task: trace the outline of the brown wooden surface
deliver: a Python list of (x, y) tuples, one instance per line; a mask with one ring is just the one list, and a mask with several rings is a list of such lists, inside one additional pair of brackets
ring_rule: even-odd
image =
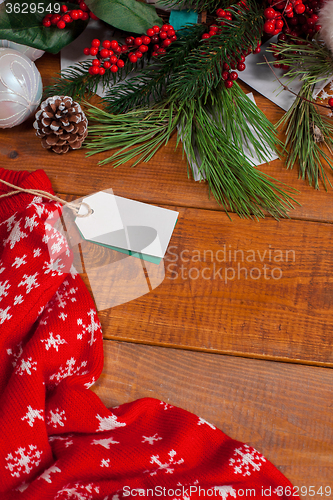
[(298, 487), (316, 485), (316, 491), (322, 486), (331, 486), (333, 496), (333, 414), (332, 410), (333, 388), (333, 372), (329, 369), (193, 352), (104, 341), (105, 360), (103, 373), (93, 389), (109, 407), (144, 397), (153, 397), (184, 408), (213, 423), (231, 437), (248, 443), (260, 450)]
[[(174, 151), (175, 138), (148, 163), (132, 169), (128, 165), (114, 169), (109, 166), (98, 167), (97, 161), (107, 155), (86, 159), (84, 149), (61, 156), (45, 151), (35, 136), (31, 119), (15, 129), (0, 130), (0, 166), (16, 170), (44, 168), (57, 192), (70, 199), (112, 187), (115, 194), (177, 210), (180, 214), (170, 245), (177, 247), (177, 253), (188, 250), (185, 258), (200, 254), (202, 261), (182, 263), (185, 267), (212, 273), (215, 265), (224, 269), (240, 264), (250, 272), (251, 267), (270, 266), (269, 253), (261, 263), (259, 254), (280, 249), (285, 257), (277, 265), (283, 272), (280, 280), (233, 279), (226, 283), (220, 279), (170, 279), (181, 263), (166, 262), (166, 276), (162, 284), (149, 293), (128, 303), (99, 312), (105, 339), (105, 369), (94, 389), (109, 407), (147, 395), (157, 397), (192, 411), (217, 425), (234, 438), (246, 441), (258, 448), (298, 486), (333, 486), (332, 383), (333, 350), (332, 345), (332, 211), (333, 191), (316, 191), (298, 178), (297, 169), (286, 171), (281, 160), (261, 167), (263, 171), (300, 190), (297, 200), (303, 205), (290, 212), (291, 220), (275, 221), (269, 217), (259, 222), (242, 220), (233, 215), (231, 223), (213, 199), (209, 199), (206, 185), (187, 178), (186, 163), (179, 150)], [(87, 266), (95, 269), (82, 276), (90, 287), (96, 277), (96, 265), (121, 259), (104, 251), (82, 245), (81, 251), (85, 253)], [(215, 254), (225, 247), (232, 250), (256, 251), (256, 262), (242, 262), (239, 253), (236, 262), (219, 262)], [(58, 56), (46, 55), (37, 62), (45, 85), (59, 68)], [(280, 119), (282, 111), (266, 99), (254, 92), (257, 103), (273, 123)], [(118, 275), (116, 281), (102, 279), (99, 292), (108, 291), (110, 296), (133, 291), (123, 287)], [(295, 259), (286, 261), (285, 251), (294, 251)], [(147, 263), (152, 283), (158, 279)], [(134, 280), (132, 286), (141, 289), (142, 283)]]

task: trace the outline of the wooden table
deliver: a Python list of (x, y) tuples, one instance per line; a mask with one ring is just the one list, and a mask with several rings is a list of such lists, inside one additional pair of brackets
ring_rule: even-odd
[[(105, 364), (103, 374), (93, 389), (109, 407), (146, 396), (156, 397), (189, 410), (212, 422), (232, 437), (249, 443), (265, 454), (296, 486), (315, 487), (316, 495), (321, 485), (333, 487), (333, 320), (332, 311), (333, 279), (333, 191), (316, 191), (298, 178), (297, 168), (288, 172), (279, 160), (262, 167), (265, 172), (300, 190), (297, 200), (303, 205), (290, 213), (290, 219), (278, 222), (269, 217), (259, 222), (240, 219), (233, 214), (231, 222), (213, 198), (209, 199), (207, 186), (187, 178), (186, 163), (173, 140), (148, 163), (132, 169), (128, 165), (116, 168), (96, 165), (103, 155), (86, 159), (82, 150), (59, 156), (43, 149), (34, 134), (31, 120), (14, 129), (0, 130), (0, 166), (12, 169), (44, 169), (51, 180), (55, 191), (63, 196), (77, 197), (112, 187), (115, 194), (179, 211), (179, 218), (170, 245), (178, 260), (169, 252), (164, 282), (148, 294), (127, 303), (99, 313), (104, 332)], [(45, 55), (37, 63), (46, 85), (59, 67), (58, 56)], [(270, 102), (254, 92), (257, 103), (273, 123), (281, 116), (282, 111)], [(252, 269), (265, 265), (281, 270), (268, 279)], [(235, 269), (236, 278), (225, 281), (226, 267)], [(191, 261), (195, 250), (201, 261)], [(221, 250), (226, 250), (227, 262), (223, 262)], [(254, 251), (255, 261), (245, 260)], [(181, 264), (188, 274), (181, 276)], [(238, 277), (238, 264), (243, 268)]]

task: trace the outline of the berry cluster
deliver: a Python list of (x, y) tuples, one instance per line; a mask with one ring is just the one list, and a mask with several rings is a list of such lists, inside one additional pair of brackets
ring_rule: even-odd
[(304, 36), (312, 36), (321, 29), (321, 26), (317, 24), (318, 18), (317, 14), (324, 0), (288, 0), (284, 1), (268, 0), (271, 5), (265, 9), (264, 14), (266, 20), (264, 24), (264, 32), (271, 35), (276, 35), (282, 32), (285, 34), (297, 37)]
[(98, 19), (88, 8), (84, 1), (79, 1), (79, 9), (69, 10), (65, 4), (60, 7), (60, 14), (48, 14), (44, 17), (42, 22), (43, 26), (47, 27), (56, 26), (60, 29), (64, 29), (67, 24), (79, 19), (85, 21), (86, 21), (90, 18), (94, 19)]
[[(233, 82), (238, 79), (238, 75), (237, 71), (241, 72), (246, 69), (245, 60), (246, 56), (252, 52), (256, 54), (261, 51), (260, 46), (262, 42), (258, 41), (257, 46), (253, 51), (251, 47), (240, 49), (230, 55), (228, 61), (223, 63), (222, 77), (225, 83), (225, 87), (229, 89), (233, 86)], [(217, 18), (216, 25), (210, 25), (208, 33), (204, 33), (201, 38), (204, 40), (209, 40), (212, 36), (220, 34), (226, 24), (226, 21), (232, 21), (232, 13), (228, 9), (224, 10), (220, 8), (216, 12)]]
[(328, 100), (328, 104), (331, 109), (332, 113), (333, 111), (333, 98), (331, 98)]
[(84, 48), (84, 54), (94, 56), (92, 63), (89, 69), (90, 75), (104, 75), (106, 70), (110, 69), (111, 72), (116, 73), (119, 69), (124, 67), (126, 56), (131, 63), (135, 63), (143, 57), (144, 53), (148, 52), (151, 46), (151, 55), (154, 57), (166, 53), (166, 49), (171, 43), (177, 39), (175, 31), (171, 25), (166, 24), (161, 27), (155, 26), (147, 30), (146, 35), (135, 37), (130, 36), (125, 39), (125, 44), (121, 44), (115, 40), (105, 40), (101, 43), (99, 39), (92, 40), (91, 47)]

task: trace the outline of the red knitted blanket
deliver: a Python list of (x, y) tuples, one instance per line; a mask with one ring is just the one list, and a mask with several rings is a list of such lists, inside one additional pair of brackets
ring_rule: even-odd
[[(19, 194), (0, 200), (0, 255), (1, 407), (0, 498), (6, 500), (117, 500), (139, 496), (186, 500), (212, 496), (227, 499), (246, 497), (288, 498), (291, 484), (263, 455), (250, 446), (231, 439), (209, 422), (181, 409), (151, 398), (146, 398), (108, 410), (89, 388), (100, 376), (103, 364), (102, 332), (93, 301), (73, 266), (66, 274), (70, 252), (64, 252), (65, 241), (49, 222), (50, 216), (57, 208), (56, 204), (28, 194)], [(41, 189), (52, 192), (50, 183), (44, 172), (12, 172), (0, 168), (0, 178), (25, 188)], [(0, 195), (9, 189), (0, 183)]]

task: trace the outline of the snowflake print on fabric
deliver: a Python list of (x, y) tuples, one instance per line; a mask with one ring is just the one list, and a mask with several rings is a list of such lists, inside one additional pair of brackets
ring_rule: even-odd
[(61, 365), (58, 372), (50, 376), (49, 380), (51, 381), (55, 381), (55, 385), (59, 385), (60, 381), (66, 378), (75, 374), (85, 375), (89, 372), (86, 370), (79, 373), (82, 368), (86, 367), (88, 362), (86, 361), (82, 361), (80, 365), (76, 366), (75, 367), (76, 362), (75, 358), (72, 357), (66, 361), (66, 365), (65, 366)]
[(163, 405), (164, 406), (164, 410), (166, 410), (174, 408), (175, 407), (171, 405), (162, 401), (161, 400), (160, 405)]
[(229, 466), (233, 467), (234, 471), (234, 474), (241, 474), (245, 477), (246, 476), (251, 476), (252, 472), (259, 471), (262, 465), (262, 462), (266, 462), (266, 459), (255, 449), (245, 444), (245, 445), (235, 449), (233, 455), (234, 458), (229, 458)]
[(66, 448), (70, 446), (74, 443), (72, 439), (70, 439), (74, 436), (71, 434), (70, 433), (67, 437), (57, 436), (57, 435), (49, 437), (49, 442), (53, 442), (57, 440), (62, 441), (64, 441), (64, 444)]
[(95, 332), (99, 331), (100, 333), (100, 325), (99, 320), (98, 320), (96, 311), (92, 308), (87, 314), (90, 319), (90, 323), (91, 324), (87, 325), (84, 324), (82, 319), (81, 318), (77, 319), (77, 324), (82, 327), (82, 332), (77, 334), (77, 339), (82, 339), (83, 335), (87, 333), (90, 334), (90, 338), (87, 343), (91, 346), (98, 339), (94, 336)]
[(60, 258), (53, 260), (51, 257), (50, 262), (45, 262), (44, 267), (43, 265), (44, 274), (48, 274), (51, 273), (51, 276), (56, 276), (56, 275), (60, 276), (64, 274), (65, 273), (61, 270), (65, 268), (65, 266)]
[(29, 275), (24, 274), (23, 279), (18, 285), (18, 287), (25, 286), (26, 286), (26, 294), (29, 294), (31, 291), (32, 290), (40, 286), (38, 282), (37, 281), (38, 272), (37, 272), (33, 275), (27, 276)]
[(140, 442), (144, 443), (148, 442), (151, 446), (152, 445), (157, 441), (162, 440), (162, 437), (159, 437), (157, 433), (152, 436), (148, 437), (144, 436), (141, 437), (145, 438)]
[(13, 249), (16, 244), (17, 243), (21, 241), (21, 239), (25, 238), (29, 235), (21, 230), (20, 227), (20, 221), (18, 221), (15, 225), (11, 232), (6, 240), (3, 241), (5, 247), (9, 242), (10, 248), (11, 249)]
[(159, 455), (155, 455), (151, 456), (151, 458), (150, 463), (158, 465), (159, 466), (152, 471), (150, 470), (145, 471), (147, 474), (148, 472), (150, 476), (152, 476), (156, 475), (159, 471), (163, 471), (167, 474), (173, 474), (174, 472), (174, 466), (176, 465), (180, 465), (184, 463), (184, 459), (182, 458), (178, 460), (175, 460), (176, 452), (175, 450), (171, 450), (168, 454), (169, 457), (165, 463), (162, 462)]
[(37, 370), (37, 362), (32, 360), (31, 356), (26, 359), (21, 359), (20, 362), (15, 371), (15, 373), (21, 376), (27, 373), (28, 375), (32, 375), (32, 372)]
[(65, 411), (61, 411), (58, 407), (54, 411), (50, 410), (47, 416), (47, 424), (53, 427), (53, 428), (57, 428), (58, 426), (63, 427), (64, 427), (64, 423), (67, 419), (65, 415)]
[(54, 474), (58, 472), (60, 473), (62, 471), (57, 466), (53, 465), (42, 473), (40, 477), (37, 479), (44, 479), (46, 482), (51, 483), (52, 483), (51, 473), (52, 474)]
[(32, 428), (33, 426), (36, 418), (37, 419), (44, 421), (43, 410), (44, 409), (36, 410), (38, 409), (34, 409), (29, 405), (27, 408), (28, 411), (27, 411), (26, 415), (21, 418), (22, 421), (27, 420), (27, 422)]
[(11, 307), (9, 306), (5, 309), (0, 309), (0, 325), (4, 323), (4, 321), (11, 319), (13, 317), (8, 312)]
[(57, 334), (54, 338), (53, 336), (53, 332), (49, 332), (49, 337), (46, 339), (41, 339), (41, 343), (45, 343), (45, 349), (48, 350), (52, 347), (58, 352), (58, 347), (63, 344), (64, 344), (68, 343), (63, 339), (61, 338), (59, 334)]
[(6, 223), (7, 227), (7, 232), (11, 231), (11, 230), (14, 226), (17, 221), (16, 222), (16, 218), (17, 212), (11, 216), (11, 217), (4, 221), (0, 223), (0, 226), (5, 225)]
[(33, 257), (35, 258), (41, 255), (41, 253), (42, 253), (40, 248), (37, 248), (33, 250)]
[(109, 430), (113, 430), (117, 428), (126, 426), (126, 423), (118, 422), (117, 420), (117, 416), (113, 414), (107, 417), (102, 417), (98, 414), (97, 413), (96, 418), (100, 421), (99, 426), (96, 432), (100, 432)]
[(23, 352), (22, 343), (21, 341), (16, 347), (17, 347), (17, 349), (15, 353), (14, 353), (12, 349), (7, 349), (7, 353), (9, 356), (13, 356), (14, 360), (12, 362), (13, 367), (15, 367), (17, 364), (18, 359), (20, 358)]
[(102, 467), (110, 467), (110, 459), (102, 459), (100, 465)]
[(4, 297), (8, 296), (8, 290), (10, 287), (11, 286), (8, 280), (7, 280), (3, 282), (0, 282), (0, 303)]
[[(75, 287), (71, 287), (69, 290), (59, 291), (56, 292), (55, 297), (55, 303), (57, 307), (63, 309), (67, 305), (68, 301), (72, 302), (76, 302), (76, 299), (74, 295), (75, 295), (79, 288)], [(64, 287), (68, 286), (69, 282), (67, 280), (63, 282)]]
[(36, 467), (41, 463), (41, 456), (43, 452), (38, 450), (37, 446), (31, 444), (26, 447), (19, 447), (13, 454), (9, 453), (6, 458), (7, 464), (4, 468), (8, 469), (13, 477), (21, 477), (22, 474), (28, 474)]
[(14, 306), (23, 303), (24, 299), (23, 301), (23, 297), (22, 295), (18, 295), (14, 297), (14, 301), (13, 304)]
[(42, 217), (41, 216), (44, 212), (44, 207), (43, 200), (41, 197), (37, 196), (35, 196), (30, 204), (29, 204), (27, 208), (29, 208), (34, 207), (37, 213), (38, 217)]
[(100, 486), (95, 486), (92, 482), (87, 485), (76, 483), (74, 485), (70, 484), (66, 485), (65, 487), (58, 491), (57, 495), (55, 496), (54, 500), (93, 500), (94, 496), (96, 499), (95, 493), (100, 494)]
[(12, 262), (12, 267), (14, 267), (15, 266), (17, 270), (21, 265), (23, 265), (27, 264), (26, 257), (27, 259), (27, 255), (25, 254), (21, 257), (15, 257), (15, 259), (13, 263)]
[(60, 313), (58, 317), (64, 321), (66, 320), (67, 316), (67, 314), (66, 314), (62, 312), (63, 313)]
[(40, 224), (35, 220), (37, 216), (35, 213), (32, 217), (25, 216), (25, 223), (24, 228), (27, 229), (29, 228), (30, 232), (32, 232), (34, 228), (38, 226)]
[(94, 439), (91, 444), (94, 445), (100, 445), (105, 448), (108, 449), (110, 449), (110, 445), (113, 444), (119, 444), (119, 442), (118, 441), (114, 441), (112, 437), (111, 438), (101, 439)]
[(215, 426), (204, 419), (199, 417), (198, 424), (198, 425), (202, 425), (204, 424), (208, 425), (211, 429), (216, 430), (216, 427)]
[(223, 500), (226, 500), (229, 495), (232, 497), (236, 498), (236, 490), (231, 486), (226, 485), (224, 486), (215, 486), (214, 489), (216, 491), (218, 495), (222, 497)]

